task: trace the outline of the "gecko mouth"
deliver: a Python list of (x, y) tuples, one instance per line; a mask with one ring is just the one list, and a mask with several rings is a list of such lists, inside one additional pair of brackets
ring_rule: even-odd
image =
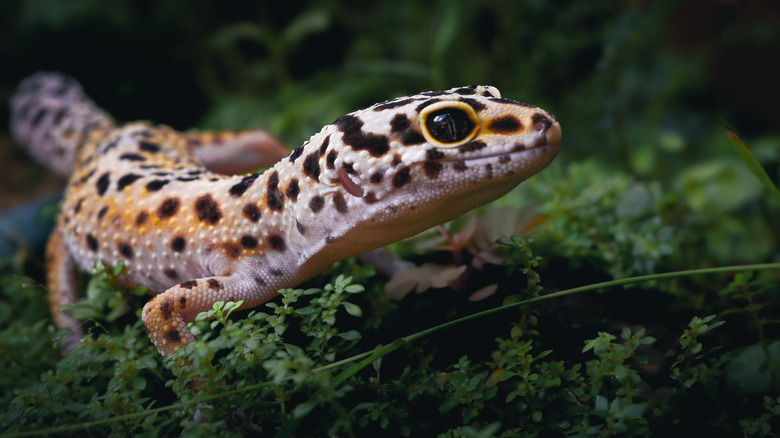
[[(513, 162), (525, 162), (532, 163), (538, 170), (548, 165), (557, 154), (560, 145), (556, 143), (542, 146), (537, 146), (526, 149), (521, 149), (517, 145), (512, 151), (488, 154), (465, 158), (457, 158), (453, 157), (414, 163), (421, 166), (426, 169), (426, 172), (438, 172), (440, 170), (443, 163), (450, 164), (457, 171), (463, 171), (470, 167), (477, 167), (495, 163), (502, 164)], [(357, 183), (350, 178), (344, 168), (339, 168), (337, 173), (341, 186), (351, 195), (358, 198), (362, 198), (365, 192), (361, 184)], [(438, 167), (426, 168), (426, 164), (431, 163), (438, 163)]]
[(550, 144), (528, 148), (524, 148), (516, 147), (512, 150), (507, 152), (500, 152), (464, 158), (449, 157), (441, 159), (440, 162), (455, 163), (456, 166), (458, 163), (474, 165), (478, 165), (498, 162), (500, 165), (514, 161), (523, 161), (536, 160), (542, 157), (548, 157), (550, 161), (556, 156), (559, 148), (559, 143), (554, 144)]

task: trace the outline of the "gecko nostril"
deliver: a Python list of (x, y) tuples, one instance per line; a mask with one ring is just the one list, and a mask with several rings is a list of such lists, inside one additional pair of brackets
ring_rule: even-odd
[(535, 113), (532, 118), (534, 130), (541, 133), (545, 133), (549, 128), (552, 124), (549, 118), (539, 113)]

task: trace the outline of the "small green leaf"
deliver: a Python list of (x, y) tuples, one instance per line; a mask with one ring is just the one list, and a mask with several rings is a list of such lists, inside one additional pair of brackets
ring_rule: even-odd
[(603, 416), (607, 414), (608, 408), (608, 403), (606, 398), (600, 395), (597, 395), (595, 401), (594, 412), (596, 415)]
[(146, 380), (142, 377), (135, 377), (132, 382), (133, 384), (133, 388), (136, 390), (141, 390), (145, 389), (146, 385)]
[(351, 293), (351, 294), (363, 292), (365, 290), (364, 286), (357, 284), (353, 284), (348, 286), (344, 289), (346, 293)]
[(293, 411), (293, 417), (300, 418), (310, 413), (315, 407), (316, 403), (310, 400), (310, 401), (305, 402), (298, 405), (296, 407)]
[(124, 269), (124, 263), (120, 261), (112, 268), (112, 273), (114, 277), (121, 275)]
[(356, 341), (361, 339), (362, 335), (356, 330), (352, 330), (339, 334), (338, 336), (346, 340), (351, 341)]
[(348, 302), (344, 302), (343, 305), (346, 311), (351, 315), (357, 317), (361, 317), (362, 315), (362, 311), (360, 307), (352, 303)]

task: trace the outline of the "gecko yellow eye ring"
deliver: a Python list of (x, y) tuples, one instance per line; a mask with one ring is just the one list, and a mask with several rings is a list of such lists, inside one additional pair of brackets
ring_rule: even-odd
[(472, 107), (462, 102), (442, 102), (426, 107), (420, 115), (421, 123), (424, 136), (431, 143), (440, 147), (454, 147), (467, 142), (475, 136), (480, 126), (480, 121)]

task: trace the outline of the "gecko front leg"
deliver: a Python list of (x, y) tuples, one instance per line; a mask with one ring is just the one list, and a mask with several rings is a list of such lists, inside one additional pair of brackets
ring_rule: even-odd
[(157, 295), (145, 305), (142, 314), (142, 319), (151, 340), (161, 354), (166, 357), (172, 354), (182, 347), (195, 340), (187, 325), (188, 322), (193, 322), (198, 313), (210, 310), (216, 301), (244, 301), (242, 308), (252, 308), (273, 297), (274, 293), (268, 293), (266, 288), (259, 288), (256, 281), (246, 281), (237, 276), (216, 276), (182, 282)]

